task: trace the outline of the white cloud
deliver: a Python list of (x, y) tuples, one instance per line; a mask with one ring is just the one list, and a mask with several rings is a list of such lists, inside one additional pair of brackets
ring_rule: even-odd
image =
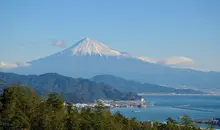
[(182, 57), (172, 57), (163, 59), (158, 61), (157, 63), (161, 64), (170, 65), (190, 65), (194, 64), (194, 62), (191, 58), (180, 56)]
[(166, 65), (170, 66), (177, 65), (193, 65), (194, 63), (193, 59), (187, 57), (179, 56), (174, 56), (176, 57), (172, 57), (161, 59), (153, 59), (146, 57), (136, 57), (139, 59), (143, 61), (153, 63)]
[(31, 64), (24, 62), (11, 63), (5, 62), (0, 62), (0, 68), (3, 69), (9, 69), (21, 67), (27, 67), (31, 66)]
[(139, 59), (143, 61), (152, 63), (156, 63), (157, 62), (153, 59), (146, 57), (136, 57)]
[(65, 47), (65, 42), (63, 41), (55, 41), (55, 43), (54, 41), (52, 45), (57, 47), (61, 47), (61, 48)]
[(26, 62), (17, 62), (16, 65), (17, 63), (18, 67), (27, 67), (31, 66), (31, 64)]
[(7, 69), (14, 68), (18, 67), (17, 64), (4, 62), (0, 62), (0, 68)]

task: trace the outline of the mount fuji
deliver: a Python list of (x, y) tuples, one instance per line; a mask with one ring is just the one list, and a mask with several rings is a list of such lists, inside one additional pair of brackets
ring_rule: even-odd
[(220, 89), (220, 73), (216, 72), (207, 72), (197, 71), (189, 69), (184, 69), (174, 68), (145, 61), (140, 58), (133, 56), (128, 53), (119, 51), (111, 48), (104, 44), (96, 40), (88, 38), (85, 38), (68, 48), (60, 52), (51, 55), (47, 57), (32, 61), (28, 62), (31, 66), (24, 68), (17, 68), (12, 71), (17, 73), (24, 74), (39, 74), (55, 72), (64, 75), (74, 77), (80, 77), (89, 78), (98, 75), (109, 74), (118, 76), (127, 79), (148, 83), (156, 84), (175, 87), (202, 88), (211, 89)]
[(75, 44), (69, 48), (59, 53), (58, 54), (58, 55), (71, 56), (90, 56), (94, 55), (105, 56), (120, 56), (121, 54), (120, 52), (109, 47), (96, 40), (87, 38), (84, 39)]

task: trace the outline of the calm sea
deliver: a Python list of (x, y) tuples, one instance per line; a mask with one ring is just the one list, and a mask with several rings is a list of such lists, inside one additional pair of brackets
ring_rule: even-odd
[[(140, 112), (133, 112), (139, 110), (135, 108), (122, 108), (112, 109), (112, 113), (119, 111), (119, 112), (127, 117), (134, 117), (139, 120), (142, 121), (155, 121), (164, 122), (169, 116), (178, 121), (179, 117), (185, 114), (186, 114), (195, 119), (203, 120), (201, 119), (208, 120), (214, 118), (220, 118), (220, 96), (179, 96), (167, 95), (159, 96), (150, 95), (148, 96), (144, 96), (144, 99), (149, 102), (150, 107), (140, 109)], [(177, 107), (185, 107), (183, 108), (175, 108)]]

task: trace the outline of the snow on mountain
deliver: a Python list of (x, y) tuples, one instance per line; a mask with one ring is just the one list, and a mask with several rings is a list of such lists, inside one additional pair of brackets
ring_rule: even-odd
[(72, 46), (68, 48), (63, 51), (56, 54), (56, 55), (63, 56), (90, 56), (94, 55), (103, 56), (117, 56), (117, 58), (131, 58), (139, 60), (146, 62), (160, 64), (163, 62), (167, 63), (163, 65), (169, 65), (168, 63), (172, 63), (176, 61), (180, 61), (179, 62), (184, 60), (185, 62), (186, 58), (182, 57), (178, 58), (178, 57), (176, 58), (160, 60), (151, 59), (147, 57), (139, 57), (133, 56), (126, 52), (120, 52), (94, 39), (86, 38), (84, 38)]
[(89, 56), (93, 55), (106, 56), (120, 56), (121, 54), (120, 52), (111, 48), (96, 40), (88, 38), (84, 38), (84, 39), (75, 44), (69, 48), (68, 48), (61, 52), (57, 54), (60, 55), (78, 56)]

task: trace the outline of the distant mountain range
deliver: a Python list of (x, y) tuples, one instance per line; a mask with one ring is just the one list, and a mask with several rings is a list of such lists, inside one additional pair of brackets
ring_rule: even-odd
[[(144, 83), (156, 84), (166, 86), (177, 87), (183, 87), (205, 89), (220, 89), (220, 72), (207, 72), (197, 71), (189, 69), (183, 69), (173, 68), (155, 63), (151, 63), (147, 60), (139, 57), (133, 56), (125, 52), (121, 52), (111, 48), (107, 46), (96, 40), (85, 38), (68, 48), (62, 51), (40, 59), (29, 62), (27, 63), (32, 65), (28, 67), (18, 68), (9, 71), (21, 74), (32, 74), (57, 73), (68, 76), (73, 77), (78, 77), (89, 78), (98, 75), (109, 74), (118, 76), (123, 78), (141, 82)], [(159, 53), (158, 51), (154, 53)]]
[(49, 73), (41, 75), (27, 75), (29, 76), (23, 75), (19, 75), (11, 73), (4, 73), (0, 72), (0, 84), (1, 92), (3, 87), (5, 87), (10, 86), (10, 85), (15, 83), (24, 86), (28, 85), (33, 88), (41, 95), (45, 96), (50, 92), (55, 92), (60, 93), (61, 91), (63, 96), (66, 101), (70, 101), (75, 103), (80, 102), (90, 102), (97, 99), (103, 99), (122, 100), (128, 100), (141, 99), (139, 98), (141, 97), (134, 93), (128, 92), (122, 92), (110, 86), (103, 83), (96, 83), (87, 79), (82, 79), (80, 78), (76, 79), (64, 76), (54, 73)]
[(38, 93), (42, 95), (46, 95), (50, 92), (55, 92), (60, 93), (61, 91), (66, 101), (67, 100), (74, 102), (89, 102), (98, 99), (126, 100), (141, 99), (136, 93), (147, 93), (168, 94), (172, 93), (181, 94), (204, 94), (204, 92), (194, 90), (190, 89), (178, 89), (157, 85), (144, 83), (144, 84), (130, 80), (126, 80), (122, 78), (109, 75), (101, 75), (95, 76), (89, 80), (80, 78), (75, 79), (70, 77), (63, 76), (55, 73), (49, 73), (41, 75), (19, 75), (11, 73), (4, 73), (0, 72), (0, 88), (6, 87), (11, 85), (15, 83), (23, 86), (27, 85), (35, 89)]
[(205, 93), (200, 91), (189, 89), (177, 89), (163, 86), (151, 84), (145, 83), (142, 84), (142, 83), (130, 80), (126, 80), (122, 78), (113, 76), (111, 75), (97, 75), (99, 76), (95, 76), (90, 80), (94, 81), (98, 83), (104, 83), (109, 85), (123, 92), (128, 92), (143, 93), (148, 94), (152, 93), (163, 94), (168, 94), (172, 93), (181, 94), (203, 94)]

